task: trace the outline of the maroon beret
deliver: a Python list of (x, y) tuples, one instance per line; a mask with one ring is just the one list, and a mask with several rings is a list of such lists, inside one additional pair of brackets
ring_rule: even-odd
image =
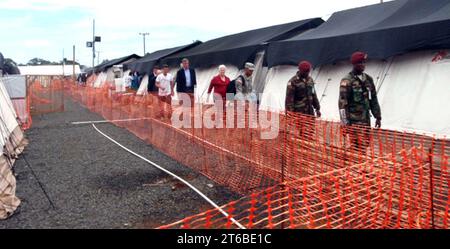
[(358, 64), (366, 61), (367, 57), (367, 54), (363, 52), (358, 51), (358, 52), (353, 53), (351, 57), (351, 63), (354, 64)]
[(299, 70), (302, 72), (310, 71), (312, 67), (311, 63), (307, 61), (301, 61), (298, 66)]

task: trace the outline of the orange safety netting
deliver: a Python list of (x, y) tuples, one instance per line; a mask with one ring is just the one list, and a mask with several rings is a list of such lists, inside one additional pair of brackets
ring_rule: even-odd
[(65, 79), (60, 76), (37, 76), (27, 75), (27, 99), (29, 111), (32, 115), (64, 111), (64, 83)]
[(11, 100), (15, 111), (18, 117), (17, 117), (19, 124), (22, 129), (22, 130), (26, 130), (30, 128), (32, 124), (32, 117), (30, 111), (29, 99), (27, 96), (26, 98), (22, 98), (14, 99)]
[[(224, 206), (236, 211), (230, 212), (238, 221), (247, 217), (246, 226), (270, 228), (289, 227), (352, 227), (356, 228), (401, 227), (448, 227), (449, 191), (448, 158), (450, 151), (447, 140), (418, 134), (353, 126), (343, 128), (340, 123), (292, 113), (285, 115), (260, 111), (253, 115), (260, 118), (266, 116), (280, 120), (274, 124), (279, 131), (278, 136), (271, 139), (262, 139), (261, 135), (268, 130), (260, 125), (252, 126), (249, 121), (252, 117), (250, 110), (245, 110), (245, 119), (237, 119), (237, 113), (231, 116), (243, 128), (195, 128), (191, 125), (197, 120), (203, 120), (214, 106), (198, 105), (194, 107), (183, 107), (176, 104), (171, 107), (153, 95), (137, 96), (133, 93), (116, 93), (108, 82), (101, 88), (92, 88), (94, 78), (90, 78), (86, 87), (66, 83), (67, 93), (91, 110), (100, 114), (106, 119), (128, 130), (181, 163), (194, 169), (220, 184), (242, 194), (252, 194), (243, 199)], [(232, 227), (230, 220), (220, 216), (216, 209), (188, 218), (171, 226), (198, 227)], [(187, 117), (190, 128), (176, 128), (167, 117), (171, 109), (174, 113), (199, 108), (199, 112)], [(249, 201), (262, 209), (254, 214), (254, 207), (248, 207)], [(227, 122), (219, 119), (218, 124)]]
[(430, 166), (427, 160), (425, 150), (414, 147), (409, 150), (401, 150), (398, 154), (339, 169), (303, 178), (253, 193), (239, 200), (231, 202), (220, 207), (228, 213), (227, 218), (216, 209), (206, 211), (171, 224), (160, 227), (164, 229), (171, 228), (238, 228), (232, 221), (232, 217), (247, 228), (349, 228), (353, 229), (402, 228), (449, 228), (449, 221), (448, 204), (444, 209), (437, 208), (430, 182)]

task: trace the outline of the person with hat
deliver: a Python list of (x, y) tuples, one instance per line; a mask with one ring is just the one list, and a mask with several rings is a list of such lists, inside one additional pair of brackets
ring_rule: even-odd
[(244, 73), (238, 76), (235, 81), (236, 91), (235, 100), (247, 101), (256, 102), (256, 95), (253, 91), (253, 73), (255, 69), (255, 65), (249, 62), (248, 61), (245, 65), (244, 69)]
[(308, 115), (320, 117), (321, 115), (320, 109), (320, 105), (315, 89), (315, 83), (313, 79), (309, 76), (312, 68), (312, 64), (307, 61), (301, 61), (298, 66), (299, 71), (290, 79), (287, 86), (286, 99), (285, 103), (286, 105), (286, 111), (290, 111)]
[[(375, 127), (380, 129), (381, 125), (381, 109), (378, 100), (373, 78), (364, 72), (366, 67), (367, 54), (359, 51), (352, 54), (351, 61), (354, 69), (341, 80), (339, 91), (339, 111), (341, 122), (344, 126), (355, 125), (369, 127), (371, 126), (370, 111), (376, 120)], [(368, 143), (367, 131), (363, 129), (351, 129), (355, 131), (350, 134), (350, 139), (352, 144), (361, 149), (366, 148)]]

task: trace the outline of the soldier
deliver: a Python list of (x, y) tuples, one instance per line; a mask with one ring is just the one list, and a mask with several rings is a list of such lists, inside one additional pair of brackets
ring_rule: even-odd
[[(371, 124), (370, 117), (370, 111), (376, 119), (375, 128), (381, 128), (381, 112), (377, 97), (376, 89), (372, 77), (365, 73), (364, 73), (367, 54), (363, 52), (354, 52), (351, 57), (351, 62), (353, 66), (353, 70), (341, 80), (340, 86), (339, 103), (339, 111), (342, 124), (347, 126), (352, 125), (358, 125), (370, 128)], [(363, 128), (353, 129), (350, 135), (351, 144), (356, 146), (356, 148), (363, 149), (367, 148), (369, 139), (368, 134), (368, 130)]]
[(314, 116), (314, 108), (316, 112), (318, 118), (321, 116), (320, 109), (320, 104), (318, 100), (314, 85), (315, 84), (312, 78), (309, 76), (312, 66), (308, 61), (303, 61), (299, 63), (299, 70), (289, 81), (287, 86), (286, 101), (286, 110)]
[(236, 87), (236, 93), (235, 100), (256, 102), (256, 95), (253, 91), (253, 73), (255, 69), (255, 65), (249, 62), (248, 61), (245, 65), (244, 73), (238, 76), (235, 81)]
[(286, 99), (286, 111), (291, 111), (296, 112), (302, 114), (311, 115), (309, 116), (304, 116), (300, 132), (301, 136), (308, 134), (311, 135), (313, 127), (315, 113), (319, 118), (321, 115), (320, 108), (320, 104), (315, 90), (314, 83), (313, 79), (309, 76), (312, 66), (308, 61), (301, 61), (298, 66), (299, 70), (289, 81), (287, 86)]

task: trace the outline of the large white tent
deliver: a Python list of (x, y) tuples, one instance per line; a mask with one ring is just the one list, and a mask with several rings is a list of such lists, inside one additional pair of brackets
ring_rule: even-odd
[(336, 12), (324, 23), (316, 28), (286, 40), (270, 43), (266, 52), (267, 63), (270, 69), (266, 79), (267, 85), (259, 108), (280, 111), (284, 110), (287, 80), (295, 75), (297, 63), (301, 60), (309, 60), (316, 67), (312, 75), (315, 80), (323, 118), (339, 120), (338, 103), (340, 81), (352, 68), (349, 55), (358, 50), (368, 53), (369, 59), (366, 72), (374, 78), (382, 113), (382, 126), (389, 129), (434, 134), (440, 137), (450, 136), (450, 115), (446, 112), (438, 111), (450, 105), (450, 86), (448, 82), (450, 75), (450, 61), (447, 57), (450, 47), (450, 0), (398, 0)]
[[(336, 12), (323, 25), (321, 20), (313, 19), (250, 31), (211, 40), (161, 59), (161, 63), (168, 63), (174, 78), (182, 58), (188, 58), (197, 72), (197, 99), (204, 103), (207, 98), (206, 91), (213, 76), (217, 74), (218, 64), (224, 64), (228, 67), (227, 76), (233, 79), (238, 76), (245, 61), (253, 61), (257, 67), (254, 73), (254, 88), (256, 93), (261, 93), (260, 110), (284, 111), (287, 81), (297, 72), (296, 62), (306, 59), (314, 63), (315, 68), (312, 75), (316, 82), (316, 88), (321, 105), (322, 119), (339, 120), (338, 106), (339, 84), (341, 80), (351, 69), (349, 58), (352, 52), (359, 50), (369, 52), (369, 59), (366, 72), (374, 78), (382, 111), (382, 127), (403, 131), (412, 131), (450, 137), (450, 114), (435, 112), (450, 105), (450, 86), (447, 82), (450, 74), (450, 59), (445, 56), (440, 60), (433, 60), (437, 54), (448, 54), (450, 47), (450, 32), (444, 28), (450, 21), (450, 0), (432, 0), (428, 1), (410, 0), (398, 0), (385, 3)], [(142, 81), (138, 94), (145, 94), (148, 80), (146, 75)], [(108, 76), (101, 74), (98, 81), (104, 81)], [(294, 28), (295, 32), (289, 32)]]
[[(382, 113), (383, 127), (403, 131), (413, 131), (434, 134), (441, 137), (450, 135), (450, 116), (443, 108), (450, 106), (450, 58), (437, 61), (432, 60), (439, 51), (420, 51), (392, 57), (387, 60), (371, 60), (367, 63), (366, 72), (373, 77), (378, 93), (378, 97)], [(338, 104), (340, 80), (353, 68), (348, 61), (342, 61), (335, 64), (320, 66), (313, 71), (312, 75), (316, 83), (316, 89), (321, 106), (322, 118), (334, 120), (339, 120)], [(268, 73), (266, 79), (267, 84), (261, 100), (260, 110), (284, 111), (285, 106), (286, 88), (288, 80), (299, 70), (295, 66), (283, 65), (271, 68)]]
[(12, 166), (18, 154), (22, 152), (24, 145), (24, 140), (22, 131), (17, 121), (17, 116), (14, 110), (14, 108), (7, 91), (3, 83), (3, 79), (0, 77), (0, 146), (2, 153), (0, 156), (0, 219), (4, 219), (10, 216), (20, 204), (20, 200), (15, 196), (16, 186), (16, 181), (12, 171)]

